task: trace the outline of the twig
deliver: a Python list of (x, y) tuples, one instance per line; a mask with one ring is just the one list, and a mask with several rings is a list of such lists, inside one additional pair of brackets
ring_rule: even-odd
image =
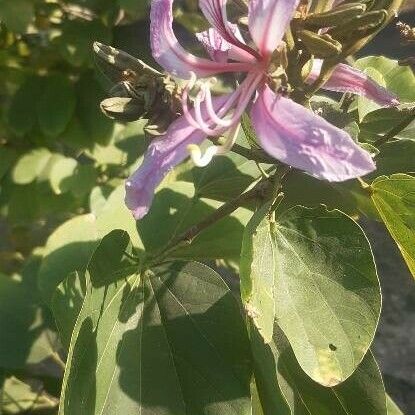
[(411, 124), (411, 122), (415, 120), (415, 111), (411, 111), (411, 112), (408, 116), (404, 118), (404, 120), (376, 141), (375, 141), (374, 145), (378, 147), (386, 143), (392, 139), (398, 134)]

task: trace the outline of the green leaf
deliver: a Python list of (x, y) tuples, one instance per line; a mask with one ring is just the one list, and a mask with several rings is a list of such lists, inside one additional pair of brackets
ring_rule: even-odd
[(372, 198), (385, 224), (393, 238), (397, 244), (412, 274), (415, 278), (415, 247), (413, 242), (415, 237), (415, 217), (414, 213), (415, 199), (415, 179), (411, 176), (403, 174), (397, 174), (389, 177), (384, 176), (380, 177), (373, 182), (371, 187), (372, 191)]
[(56, 194), (60, 194), (68, 192), (72, 192), (77, 197), (82, 197), (91, 191), (95, 184), (97, 176), (97, 172), (92, 165), (80, 164), (73, 158), (65, 157), (61, 156), (55, 161), (48, 174), (51, 186), (53, 190)]
[[(89, 268), (90, 282), (87, 288), (87, 294), (75, 328), (68, 357), (68, 365), (65, 374), (59, 415), (81, 414), (85, 415), (123, 413), (191, 415), (207, 413), (214, 415), (226, 413), (242, 415), (251, 413), (249, 392), (250, 374), (250, 356), (245, 327), (236, 301), (218, 274), (202, 264), (177, 262), (167, 264), (142, 274), (132, 272), (124, 274), (123, 255), (119, 250), (109, 259), (107, 250), (98, 248), (91, 261)], [(120, 237), (116, 230), (108, 235), (102, 243), (111, 244), (109, 240)], [(99, 264), (103, 261), (111, 261), (111, 266), (107, 270)]]
[(137, 233), (135, 220), (124, 204), (124, 188), (121, 186), (114, 190), (98, 215), (90, 214), (78, 216), (66, 222), (55, 230), (49, 238), (45, 247), (44, 258), (39, 273), (39, 286), (45, 300), (50, 301), (57, 286), (71, 273), (75, 271), (84, 272), (93, 252), (102, 237), (114, 229), (124, 229), (129, 233), (136, 247), (140, 249), (142, 245)]
[(48, 136), (55, 137), (63, 133), (65, 130), (74, 113), (76, 102), (76, 98), (73, 86), (68, 79), (61, 75), (56, 75), (48, 78), (45, 82), (44, 90), (38, 102), (37, 103), (36, 110), (40, 126), (43, 133)]
[[(138, 229), (147, 253), (158, 253), (166, 245), (183, 232), (215, 212), (222, 204), (211, 199), (201, 199), (196, 195), (194, 184), (179, 181), (170, 183), (168, 177), (157, 193), (148, 214), (138, 222)], [(250, 213), (247, 209), (240, 209), (235, 213), (222, 219), (205, 230), (190, 243), (181, 247), (174, 252), (174, 258), (187, 259), (239, 259), (244, 225), (249, 221)]]
[(134, 0), (117, 0), (118, 3), (120, 7), (121, 8), (138, 20), (146, 17), (149, 9), (149, 1), (145, 0), (138, 2)]
[(387, 397), (387, 414), (390, 415), (404, 415), (403, 413), (392, 399), (388, 394)]
[(36, 111), (34, 109), (37, 101), (38, 101), (42, 91), (43, 78), (37, 77), (29, 77), (21, 86), (13, 97), (7, 113), (7, 118), (10, 128), (16, 135), (20, 137), (31, 131), (37, 121)]
[(272, 338), (275, 315), (274, 288), (275, 278), (277, 270), (276, 263), (276, 246), (273, 234), (275, 223), (271, 221), (270, 214), (270, 204), (268, 203), (255, 213), (245, 229), (242, 244), (240, 266), (241, 294), (245, 309), (264, 339), (267, 344)]
[[(256, 370), (255, 375), (259, 393), (263, 407), (270, 409), (270, 413), (301, 415), (363, 415), (387, 415), (386, 404), (386, 396), (381, 375), (373, 355), (369, 351), (353, 375), (341, 384), (333, 387), (325, 387), (311, 380), (301, 369), (289, 344), (277, 325), (274, 329), (273, 343), (265, 345), (260, 335), (251, 338), (256, 352), (254, 356), (256, 368), (258, 364), (258, 359), (262, 359), (262, 365), (263, 373)], [(268, 399), (273, 391), (276, 396), (281, 395), (284, 400), (277, 405), (269, 407)], [(287, 403), (290, 411), (286, 408)]]
[(56, 336), (48, 330), (43, 319), (41, 310), (35, 299), (31, 290), (21, 282), (14, 281), (10, 277), (0, 274), (0, 331), (2, 334), (0, 345), (0, 367), (16, 369), (22, 368), (29, 363), (33, 364), (38, 363), (50, 356), (54, 351), (54, 344), (56, 341)]
[(381, 151), (375, 160), (377, 169), (370, 177), (376, 178), (376, 176), (389, 175), (397, 173), (415, 173), (415, 141), (408, 139), (402, 139), (400, 140), (393, 141), (383, 144), (381, 147)]
[(91, 65), (93, 61), (93, 57), (92, 46), (94, 41), (98, 41), (110, 45), (112, 36), (110, 30), (100, 20), (96, 19), (89, 21), (77, 19), (79, 20), (65, 20), (61, 26), (61, 36), (54, 39), (55, 44), (56, 44), (61, 55), (70, 65), (77, 67), (85, 65)]
[(0, 147), (0, 180), (6, 175), (11, 167), (15, 161), (17, 157), (17, 155), (14, 149), (6, 147), (2, 146), (4, 147)]
[(296, 206), (278, 217), (275, 236), (277, 245), (275, 287), (275, 312), (278, 323), (287, 337), (302, 368), (311, 378), (325, 386), (334, 386), (348, 378), (360, 363), (372, 342), (379, 318), (381, 299), (380, 289), (373, 257), (369, 243), (362, 230), (352, 219), (339, 211), (328, 211), (323, 207), (312, 210)]
[[(396, 108), (382, 108), (368, 114), (360, 125), (361, 131), (358, 139), (365, 142), (374, 142), (393, 128), (397, 127), (401, 123), (407, 118), (409, 114), (408, 111), (402, 111)], [(415, 139), (415, 132), (412, 124), (398, 133), (394, 138), (405, 139), (403, 138), (411, 139)], [(381, 151), (383, 148), (383, 144), (380, 149)]]
[(34, 8), (33, 1), (29, 0), (14, 0), (11, 3), (10, 0), (0, 0), (0, 21), (5, 23), (10, 31), (21, 32), (25, 32), (28, 25), (34, 17)]
[(72, 332), (81, 309), (85, 294), (86, 289), (84, 276), (75, 271), (75, 272), (69, 274), (67, 278), (59, 284), (53, 296), (51, 305), (54, 317), (59, 331), (60, 338), (67, 351), (69, 348)]
[[(99, 105), (101, 100), (105, 98), (104, 92), (92, 74), (88, 72), (83, 76), (80, 79), (76, 87), (78, 99), (77, 115), (80, 121), (82, 127), (86, 132), (92, 146), (94, 142), (102, 145), (107, 145), (110, 141), (114, 131), (114, 125), (113, 121), (106, 117), (102, 112)], [(91, 47), (91, 54), (92, 52), (92, 45)]]
[(63, 193), (69, 190), (64, 183), (65, 179), (71, 178), (74, 173), (76, 169), (78, 164), (76, 160), (72, 158), (62, 156), (54, 163), (51, 169), (49, 174), (49, 178), (53, 191), (57, 194)]
[(43, 411), (56, 409), (58, 404), (57, 400), (47, 395), (44, 391), (44, 386), (41, 382), (31, 380), (30, 384), (24, 382), (13, 376), (6, 379), (3, 386), (2, 391), (0, 391), (0, 409), (4, 411), (4, 413), (9, 415), (14, 414), (31, 413), (32, 411), (43, 410)]
[[(359, 117), (360, 121), (364, 119), (366, 115), (380, 108), (380, 106), (373, 101), (363, 96), (358, 96), (357, 101), (357, 105)], [(386, 82), (384, 78), (382, 73), (372, 67), (368, 67), (362, 71), (371, 79), (375, 82), (383, 87), (387, 87)]]
[(12, 173), (12, 177), (13, 181), (17, 184), (28, 184), (34, 181), (42, 172), (48, 164), (52, 155), (48, 149), (44, 148), (37, 148), (22, 156), (18, 161), (14, 167)]
[(361, 70), (373, 69), (380, 73), (385, 81), (385, 88), (394, 93), (403, 101), (411, 102), (415, 101), (415, 76), (409, 66), (400, 66), (397, 61), (381, 56), (370, 56), (358, 60), (354, 63), (356, 67)]

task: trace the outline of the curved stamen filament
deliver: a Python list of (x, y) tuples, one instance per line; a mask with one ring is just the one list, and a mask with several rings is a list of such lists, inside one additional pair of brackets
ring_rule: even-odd
[[(260, 73), (253, 73), (249, 74), (239, 88), (230, 95), (227, 100), (222, 106), (216, 114), (212, 99), (210, 87), (216, 82), (216, 78), (201, 85), (200, 90), (194, 101), (194, 117), (190, 112), (188, 105), (190, 91), (196, 84), (196, 76), (192, 72), (190, 81), (185, 88), (181, 99), (184, 113), (187, 120), (193, 127), (199, 129), (209, 136), (217, 136), (222, 134), (236, 123), (242, 115), (263, 75)], [(202, 104), (205, 104), (205, 108), (207, 112), (207, 120), (202, 114)], [(233, 107), (233, 112), (229, 119), (220, 118), (227, 115)]]
[(228, 136), (224, 144), (217, 146), (215, 145), (208, 147), (204, 154), (202, 156), (202, 152), (199, 146), (192, 144), (187, 147), (190, 154), (192, 160), (196, 166), (201, 167), (205, 167), (210, 163), (214, 156), (219, 155), (223, 155), (229, 152), (233, 146), (237, 139), (240, 129), (240, 124), (238, 123), (233, 129), (229, 131)]

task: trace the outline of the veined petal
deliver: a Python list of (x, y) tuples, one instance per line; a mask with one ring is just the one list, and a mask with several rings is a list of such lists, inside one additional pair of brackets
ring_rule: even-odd
[(267, 153), (279, 160), (294, 167), (305, 171), (316, 178), (325, 179), (329, 181), (338, 182), (362, 176), (374, 170), (375, 165), (369, 153), (358, 146), (346, 132), (334, 126), (309, 110), (289, 99), (273, 93), (267, 85), (260, 93), (251, 110), (252, 121), (261, 145)]
[[(146, 215), (151, 205), (155, 191), (158, 186), (167, 174), (177, 165), (187, 158), (189, 154), (187, 147), (191, 144), (199, 145), (206, 137), (206, 134), (200, 130), (190, 125), (186, 118), (183, 116), (173, 122), (170, 126), (166, 134), (151, 142), (144, 157), (144, 161), (137, 171), (126, 181), (126, 196), (125, 201), (127, 206), (132, 212), (135, 218), (139, 219)], [(216, 111), (227, 101), (229, 95), (213, 98), (213, 105)], [(204, 108), (202, 116), (206, 117), (207, 113)]]
[(192, 71), (199, 77), (205, 77), (224, 72), (235, 72), (246, 71), (250, 69), (250, 65), (246, 63), (221, 63), (197, 57), (184, 49), (179, 43), (174, 34), (172, 26), (173, 22), (173, 17), (172, 8), (173, 0), (153, 0), (151, 6), (151, 12), (150, 17), (151, 21), (150, 28), (150, 38), (153, 57), (167, 72), (184, 79), (189, 79)]
[(269, 56), (279, 45), (299, 3), (299, 0), (250, 0), (249, 5), (249, 28), (252, 38), (263, 56)]
[(246, 45), (237, 26), (228, 21), (226, 6), (227, 4), (227, 0), (199, 0), (199, 6), (208, 21), (222, 37), (226, 41), (233, 46), (233, 59), (242, 62), (255, 62), (260, 56), (253, 49)]
[(211, 58), (215, 61), (223, 63), (228, 61), (229, 56), (229, 52), (231, 48), (231, 44), (222, 37), (217, 30), (213, 28), (210, 28), (206, 31), (202, 32), (196, 34), (197, 39), (201, 42), (209, 54)]
[[(328, 81), (321, 88), (338, 92), (347, 92), (366, 97), (380, 105), (385, 107), (396, 106), (400, 104), (400, 102), (398, 98), (373, 80), (363, 72), (348, 65), (344, 64), (338, 64)], [(314, 60), (311, 72), (306, 81), (307, 83), (311, 83), (316, 80), (320, 73), (322, 64), (322, 60)]]

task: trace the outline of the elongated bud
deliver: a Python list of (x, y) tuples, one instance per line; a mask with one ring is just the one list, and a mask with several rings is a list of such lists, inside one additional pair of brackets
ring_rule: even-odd
[(143, 107), (137, 101), (132, 98), (118, 97), (114, 97), (103, 100), (100, 105), (101, 109), (105, 115), (112, 119), (123, 122), (130, 122), (135, 121), (140, 118), (140, 116), (143, 112)]
[(349, 21), (362, 14), (366, 11), (366, 5), (362, 3), (350, 3), (348, 4), (341, 5), (332, 10), (322, 13), (314, 13), (307, 16), (304, 22), (305, 27), (314, 28), (314, 29), (325, 28), (341, 25)]
[(128, 122), (143, 119), (149, 120), (145, 131), (152, 136), (164, 134), (169, 124), (179, 115), (180, 107), (180, 89), (175, 81), (141, 61), (124, 52), (103, 44), (95, 42), (94, 48), (97, 66), (108, 79), (112, 85), (109, 93), (110, 97), (101, 103), (101, 110), (110, 118), (123, 122)]
[(384, 10), (379, 10), (377, 11), (369, 12), (357, 17), (354, 19), (348, 22), (331, 29), (328, 33), (338, 40), (342, 43), (351, 39), (357, 39), (361, 38), (363, 34), (365, 34), (369, 32), (378, 30), (384, 23), (387, 17), (387, 12)]
[(317, 34), (311, 31), (305, 30), (301, 30), (297, 32), (298, 39), (299, 38), (307, 48), (311, 54), (319, 58), (326, 58), (335, 56), (340, 54), (342, 50), (342, 45), (337, 41), (333, 39), (330, 35), (326, 34)]

